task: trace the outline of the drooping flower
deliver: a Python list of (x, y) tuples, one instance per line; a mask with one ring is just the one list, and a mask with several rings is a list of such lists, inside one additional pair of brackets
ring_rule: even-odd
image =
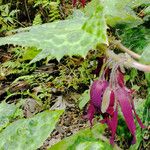
[(90, 104), (89, 106), (87, 115), (84, 117), (90, 120), (91, 126), (92, 124), (92, 120), (94, 116), (94, 115), (96, 112), (101, 113), (101, 108), (100, 108), (102, 100), (102, 99), (104, 92), (108, 86), (108, 82), (105, 80), (95, 80), (92, 85), (91, 87), (90, 94)]
[(111, 77), (107, 77), (106, 72), (109, 68), (105, 68), (104, 72), (103, 77), (98, 80), (94, 81), (91, 87), (90, 92), (90, 103), (86, 117), (90, 120), (91, 126), (92, 124), (92, 119), (94, 118), (94, 114), (98, 112), (100, 114), (103, 116), (103, 120), (99, 121), (102, 123), (106, 123), (111, 132), (111, 134), (110, 143), (113, 144), (117, 128), (118, 120), (118, 107), (120, 106), (123, 115), (128, 128), (133, 137), (132, 145), (136, 142), (136, 135), (135, 137), (136, 130), (136, 126), (134, 120), (134, 115), (142, 129), (146, 127), (142, 124), (142, 122), (135, 111), (134, 102), (132, 96), (133, 90), (128, 89), (125, 84), (124, 79), (124, 75), (121, 71), (119, 65), (117, 65), (113, 67), (111, 65), (111, 73), (107, 74)]

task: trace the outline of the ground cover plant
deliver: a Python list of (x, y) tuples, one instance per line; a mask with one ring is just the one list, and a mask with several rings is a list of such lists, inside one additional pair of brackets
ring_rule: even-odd
[(75, 0), (71, 1), (63, 0), (27, 0), (23, 1), (19, 0), (9, 1), (2, 0), (0, 3), (0, 47), (0, 97), (1, 101), (0, 106), (0, 149), (27, 149), (31, 150), (38, 149), (62, 149), (71, 150), (75, 149), (80, 150), (99, 149), (150, 149), (149, 136), (150, 84), (150, 31), (149, 27), (150, 21), (150, 2), (146, 0), (83, 0), (79, 1)]

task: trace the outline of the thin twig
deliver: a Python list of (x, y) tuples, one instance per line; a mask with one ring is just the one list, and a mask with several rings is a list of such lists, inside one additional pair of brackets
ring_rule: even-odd
[(31, 19), (28, 11), (27, 2), (28, 1), (24, 0), (25, 7), (29, 21), (31, 24)]
[(140, 59), (142, 57), (140, 55), (134, 52), (127, 48), (118, 41), (114, 41), (114, 43), (117, 47), (118, 48), (123, 51), (125, 52), (135, 59)]

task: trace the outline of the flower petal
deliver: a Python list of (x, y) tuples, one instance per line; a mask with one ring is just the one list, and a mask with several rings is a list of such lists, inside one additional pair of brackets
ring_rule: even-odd
[(104, 93), (104, 92), (108, 86), (108, 82), (107, 81), (95, 80), (92, 85), (91, 87), (90, 94), (91, 102), (94, 106), (95, 107), (100, 109), (102, 98), (102, 97)]
[(75, 6), (77, 2), (77, 0), (73, 0), (72, 2), (73, 6)]
[(113, 144), (114, 144), (114, 140), (117, 128), (118, 122), (118, 108), (115, 109), (117, 110), (115, 110), (113, 115), (111, 119), (108, 120), (108, 123), (107, 123), (111, 131), (111, 135), (112, 134), (110, 139), (110, 143)]
[(86, 1), (86, 0), (81, 0), (82, 5), (84, 8)]
[(123, 115), (125, 119), (125, 121), (130, 131), (133, 136), (133, 139), (132, 144), (134, 144), (136, 140), (135, 135), (136, 127), (134, 122), (134, 118), (132, 112), (132, 105), (131, 107), (129, 96), (127, 90), (126, 92), (124, 88), (120, 88), (115, 91), (115, 95), (117, 99), (119, 102)]
[(94, 117), (95, 111), (96, 111), (94, 106), (92, 105), (94, 104), (90, 104), (87, 111), (87, 115), (84, 116), (84, 118), (89, 120), (90, 122), (91, 127), (93, 125), (92, 122), (92, 121)]
[(110, 103), (112, 102), (110, 102), (111, 100), (111, 91), (109, 87), (105, 90), (105, 91), (103, 95), (101, 107), (101, 112), (104, 113), (105, 113), (108, 108)]
[(124, 83), (124, 76), (122, 72), (118, 70), (117, 73), (117, 80), (120, 87), (124, 87), (125, 86)]
[(110, 101), (108, 109), (106, 111), (109, 115), (113, 116), (114, 110), (116, 109), (116, 105), (117, 105), (115, 101), (115, 98), (114, 91), (111, 91), (110, 97)]

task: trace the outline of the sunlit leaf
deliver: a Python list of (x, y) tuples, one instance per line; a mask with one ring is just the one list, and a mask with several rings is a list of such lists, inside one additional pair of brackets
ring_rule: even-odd
[(82, 28), (84, 30), (88, 33), (89, 33), (93, 36), (95, 36), (95, 38), (99, 41), (101, 42), (99, 43), (104, 43), (108, 44), (107, 33), (106, 34), (107, 27), (105, 19), (105, 15), (104, 8), (100, 3), (96, 6), (95, 7), (95, 8), (93, 12), (84, 24)]
[(55, 128), (55, 124), (56, 124), (60, 116), (63, 112), (64, 111), (47, 111), (40, 113), (33, 117), (34, 118), (25, 119), (21, 119), (11, 124), (5, 129), (0, 133), (0, 149), (5, 150), (3, 149), (14, 150), (25, 150), (23, 149), (30, 150), (35, 150), (40, 147), (49, 135), (53, 130)]
[(79, 108), (82, 109), (83, 109), (84, 106), (89, 102), (90, 98), (90, 91), (88, 90), (86, 90), (81, 96), (79, 99)]
[(72, 19), (55, 22), (31, 27), (20, 30), (20, 32), (14, 35), (2, 38), (0, 38), (0, 45), (10, 44), (24, 46), (32, 47), (33, 46), (43, 50), (31, 61), (34, 62), (38, 61), (50, 55), (51, 57), (55, 57), (59, 60), (65, 55), (70, 55), (68, 56), (76, 55), (80, 55), (84, 57), (85, 57), (88, 51), (96, 46), (97, 43), (107, 43), (106, 29), (106, 25), (104, 17), (104, 15), (99, 16), (101, 26), (99, 30), (100, 30), (98, 37), (83, 30), (82, 31), (82, 27), (87, 18), (82, 15), (77, 16)]
[(99, 149), (103, 150), (107, 149), (108, 150), (112, 150), (112, 146), (109, 143), (109, 139), (107, 142), (103, 142), (101, 138), (102, 135), (101, 135), (104, 130), (104, 125), (97, 124), (91, 129), (86, 129), (78, 131), (77, 133), (69, 137), (64, 139), (56, 144), (50, 147), (48, 150), (57, 150), (61, 149), (66, 150), (88, 150), (93, 149), (93, 150), (97, 149), (99, 150)]
[(105, 15), (107, 24), (109, 24), (111, 26), (115, 26), (117, 24), (124, 24), (124, 23), (133, 27), (134, 26), (136, 26), (142, 23), (143, 22), (142, 19), (139, 18), (133, 10), (132, 8), (135, 7), (139, 6), (139, 5), (144, 3), (145, 4), (147, 0), (144, 1), (140, 0), (134, 0), (136, 1), (130, 0), (111, 0), (93, 0), (86, 6), (85, 11), (85, 12), (89, 17), (94, 11), (96, 6), (103, 4), (104, 10)]
[(21, 116), (19, 117), (23, 116), (23, 114), (22, 110), (17, 107), (16, 105), (12, 104), (8, 104), (4, 102), (3, 101), (0, 105), (0, 131), (7, 126), (10, 122), (11, 121), (17, 117)]

